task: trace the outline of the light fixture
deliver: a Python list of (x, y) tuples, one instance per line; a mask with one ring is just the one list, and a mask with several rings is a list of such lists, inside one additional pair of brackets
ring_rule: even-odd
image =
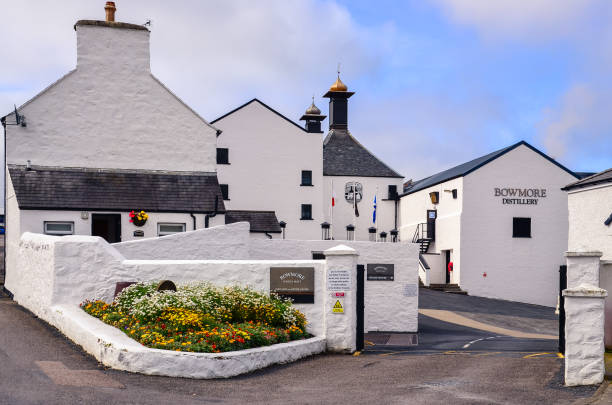
[(435, 191), (437, 192), (430, 192), (429, 194), (432, 204), (438, 204), (439, 202), (439, 192)]

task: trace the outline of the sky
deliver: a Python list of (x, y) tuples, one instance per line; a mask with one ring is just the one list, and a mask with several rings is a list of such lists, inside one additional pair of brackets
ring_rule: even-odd
[[(599, 171), (612, 167), (612, 3), (608, 0), (404, 0), (400, 1), (324, 0), (208, 0), (117, 0), (117, 21), (141, 24), (151, 19), (151, 68), (154, 75), (209, 122), (255, 97), (296, 122), (315, 96), (315, 103), (327, 114), (327, 100), (321, 97), (335, 80), (339, 63), (342, 81), (356, 94), (349, 100), (349, 130), (358, 140), (383, 161), (409, 179), (419, 179), (525, 139), (573, 171)], [(3, 42), (0, 60), (0, 116), (8, 113), (76, 66), (76, 37), (73, 25), (79, 19), (104, 19), (103, 0), (0, 0), (4, 17), (0, 29)]]

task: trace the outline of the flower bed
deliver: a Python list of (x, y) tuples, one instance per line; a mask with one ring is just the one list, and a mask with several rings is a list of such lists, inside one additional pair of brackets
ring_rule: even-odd
[(209, 283), (198, 283), (179, 286), (176, 292), (170, 291), (156, 291), (157, 283), (141, 283), (126, 287), (111, 304), (101, 301), (86, 301), (80, 305), (84, 311), (108, 324), (116, 327), (145, 346), (153, 348), (181, 351), (215, 353), (238, 350), (269, 345), (310, 337), (305, 331), (306, 320), (304, 315), (292, 306), (291, 301), (238, 286), (221, 288), (213, 286)]

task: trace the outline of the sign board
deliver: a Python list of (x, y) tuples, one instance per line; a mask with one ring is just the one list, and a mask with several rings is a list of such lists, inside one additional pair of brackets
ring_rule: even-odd
[(330, 269), (327, 273), (327, 291), (351, 291), (351, 270), (347, 269)]
[(494, 197), (502, 197), (501, 201), (503, 205), (537, 205), (540, 199), (547, 197), (547, 189), (537, 188), (512, 188), (494, 187)]
[(406, 297), (416, 297), (418, 293), (418, 288), (416, 284), (405, 284), (403, 287), (403, 295)]
[(290, 298), (296, 303), (314, 303), (314, 268), (310, 267), (270, 267), (270, 292), (275, 293), (285, 298)]
[(344, 313), (344, 309), (340, 300), (336, 300), (335, 303), (332, 308), (332, 312), (335, 313), (342, 314)]
[(343, 298), (345, 295), (345, 293), (343, 292), (332, 292), (331, 295), (332, 298)]
[(142, 230), (136, 230), (133, 232), (133, 236), (136, 237), (144, 237), (144, 231)]
[(367, 280), (372, 281), (394, 281), (394, 264), (367, 264)]

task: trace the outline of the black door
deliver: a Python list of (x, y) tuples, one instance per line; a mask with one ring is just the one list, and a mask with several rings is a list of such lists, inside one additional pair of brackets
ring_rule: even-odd
[(104, 238), (107, 242), (112, 243), (121, 242), (121, 214), (92, 214), (92, 235)]
[(364, 348), (364, 311), (365, 307), (364, 294), (364, 281), (365, 265), (357, 265), (357, 275), (356, 279), (357, 283), (356, 306), (356, 350), (361, 352)]
[(451, 261), (451, 254), (450, 250), (446, 250), (445, 253), (446, 258), (445, 259), (446, 267), (445, 265), (446, 280), (446, 284), (449, 284), (450, 282), (450, 277), (451, 275), (449, 271), (448, 272), (449, 264)]
[(560, 276), (559, 291), (559, 337), (558, 335), (559, 348), (558, 349), (560, 353), (565, 354), (565, 319), (564, 298), (562, 294), (563, 290), (567, 288), (567, 265), (561, 265), (559, 271)]
[(437, 211), (435, 210), (427, 210), (427, 230), (426, 237), (431, 240), (435, 240), (435, 224), (437, 215)]

